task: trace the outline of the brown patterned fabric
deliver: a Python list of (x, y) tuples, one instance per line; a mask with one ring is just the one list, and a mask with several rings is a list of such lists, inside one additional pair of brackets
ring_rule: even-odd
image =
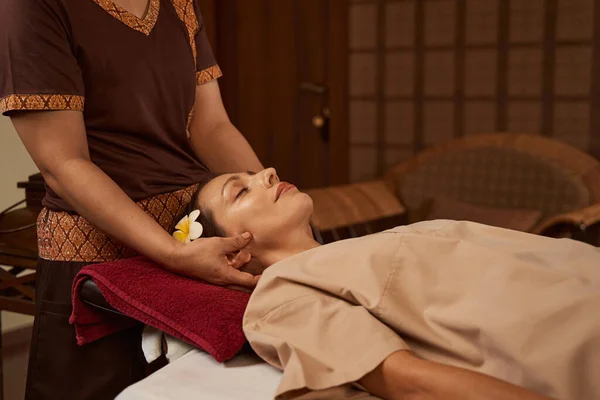
[(430, 220), (441, 219), (448, 219), (462, 221), (470, 221), (503, 228), (526, 232), (531, 231), (542, 217), (542, 213), (537, 210), (513, 209), (489, 207), (478, 205), (447, 198), (438, 198), (433, 201), (433, 205), (426, 219)]
[(222, 76), (222, 72), (219, 66), (215, 64), (215, 66), (210, 67), (201, 71), (197, 72), (196, 77), (198, 86), (199, 85), (209, 82)]
[(15, 94), (0, 99), (0, 109), (2, 113), (11, 111), (34, 110), (67, 110), (84, 111), (84, 96), (56, 94), (29, 94), (23, 95)]
[[(81, 216), (65, 212), (55, 211), (44, 208), (38, 218), (38, 249), (40, 258), (53, 261), (84, 262), (92, 263), (112, 261), (118, 259), (136, 256), (136, 252), (104, 234)], [(171, 228), (179, 214), (183, 212), (198, 185), (194, 185), (185, 189), (170, 193), (163, 194), (138, 202), (139, 206), (152, 217), (166, 230)]]
[(120, 6), (116, 4), (111, 0), (94, 0), (97, 4), (105, 10), (112, 16), (129, 27), (145, 34), (145, 35), (149, 35), (157, 21), (160, 8), (160, 0), (149, 0), (148, 10), (146, 14), (143, 18), (139, 18)]

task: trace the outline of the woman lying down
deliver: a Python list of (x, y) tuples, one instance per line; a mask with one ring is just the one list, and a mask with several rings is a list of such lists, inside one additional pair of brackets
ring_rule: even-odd
[(433, 221), (400, 227), (381, 233), (321, 246), (313, 238), (309, 224), (313, 208), (311, 198), (288, 183), (280, 182), (273, 168), (257, 173), (221, 175), (201, 185), (190, 206), (199, 210), (205, 236), (238, 234), (249, 230), (254, 236), (248, 250), (266, 269), (250, 300), (244, 319), (244, 331), (254, 350), (267, 362), (285, 371), (276, 397), (282, 399), (358, 399), (369, 398), (398, 399), (489, 400), (528, 399), (600, 400), (600, 249), (576, 241), (551, 239), (467, 222)]

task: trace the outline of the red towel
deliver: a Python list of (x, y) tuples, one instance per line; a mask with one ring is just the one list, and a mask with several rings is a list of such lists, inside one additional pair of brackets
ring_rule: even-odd
[(173, 336), (205, 350), (219, 362), (225, 361), (236, 355), (242, 348), (246, 341), (242, 328), (242, 318), (249, 299), (249, 294), (205, 283), (168, 272), (155, 263), (143, 257), (134, 258), (86, 266), (79, 272), (74, 281), (72, 290), (73, 308), (70, 323), (75, 325), (78, 345), (83, 345), (123, 329), (130, 327), (137, 322), (123, 318), (116, 318), (109, 313), (86, 304), (80, 299), (80, 288), (86, 279), (92, 279), (96, 284), (109, 304), (121, 312), (143, 323), (157, 328)]

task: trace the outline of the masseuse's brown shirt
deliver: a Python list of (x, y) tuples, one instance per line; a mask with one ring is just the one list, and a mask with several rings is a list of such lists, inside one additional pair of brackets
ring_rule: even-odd
[[(91, 160), (113, 179), (135, 201), (186, 187), (197, 181), (208, 170), (197, 158), (188, 140), (187, 130), (194, 103), (196, 86), (221, 76), (207, 40), (202, 19), (195, 0), (150, 0), (146, 16), (138, 18), (109, 0), (1, 0), (0, 6), (0, 107), (5, 116), (20, 111), (55, 110), (83, 111)], [(49, 189), (43, 203), (48, 207), (55, 210), (71, 210), (70, 206)]]

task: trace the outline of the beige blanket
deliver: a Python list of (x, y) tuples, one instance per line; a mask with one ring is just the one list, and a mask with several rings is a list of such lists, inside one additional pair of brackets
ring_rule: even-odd
[(390, 354), (399, 349), (410, 349), (423, 358), (484, 373), (561, 400), (600, 400), (600, 249), (570, 240), (556, 240), (467, 222), (431, 221), (398, 228), (382, 233), (336, 243), (305, 252), (276, 264), (266, 271), (252, 297), (244, 319), (244, 330), (252, 346), (263, 359), (284, 371), (277, 398), (345, 399), (370, 397), (351, 384), (374, 368)]

